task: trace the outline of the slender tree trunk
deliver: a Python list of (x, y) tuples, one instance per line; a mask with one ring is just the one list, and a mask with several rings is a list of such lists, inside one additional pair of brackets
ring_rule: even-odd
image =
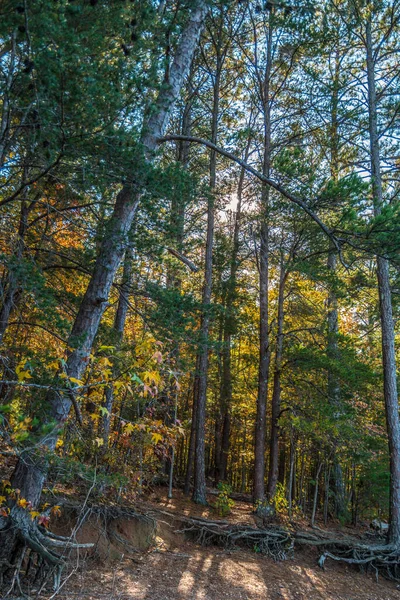
[[(265, 495), (265, 486), (264, 482), (265, 470), (266, 409), (267, 403), (268, 385), (270, 358), (268, 311), (269, 263), (269, 226), (268, 222), (269, 204), (269, 187), (263, 184), (261, 198), (261, 222), (259, 262), (259, 362), (255, 435), (255, 454), (253, 488), (253, 498), (254, 502), (263, 500)], [(267, 65), (264, 82), (263, 96), (264, 104), (264, 146), (263, 175), (269, 178), (271, 165), (271, 134), (270, 95), (269, 91), (272, 53), (272, 30), (270, 21), (267, 43)]]
[[(185, 220), (186, 198), (180, 193), (174, 193), (171, 202), (171, 213), (170, 217), (171, 235), (174, 242), (175, 248), (179, 253), (183, 253), (183, 247), (185, 224)], [(189, 156), (190, 144), (186, 141), (179, 141), (177, 145), (177, 160), (183, 169), (187, 169), (189, 161)], [(190, 135), (191, 131), (191, 99), (189, 98), (185, 105), (182, 116), (181, 125), (181, 131), (183, 135)], [(168, 497), (172, 498), (173, 481), (175, 457), (176, 453), (173, 445), (170, 449), (170, 458), (168, 466), (169, 474), (169, 488)], [(174, 272), (169, 272), (167, 279), (167, 287), (173, 287), (180, 292), (182, 285), (181, 277)], [(180, 351), (179, 344), (177, 343), (170, 353), (175, 362), (175, 368), (179, 370), (179, 357)], [(173, 415), (173, 423), (176, 424), (177, 414), (177, 404), (178, 402), (176, 390), (169, 395), (174, 396)], [(189, 78), (188, 89), (190, 95), (191, 85)]]
[[(207, 236), (205, 258), (205, 273), (202, 300), (203, 312), (201, 321), (200, 334), (198, 389), (196, 425), (195, 455), (193, 501), (199, 504), (206, 504), (205, 455), (205, 427), (208, 372), (208, 361), (210, 312), (212, 288), (212, 257), (214, 238), (214, 193), (216, 178), (216, 153), (212, 151), (210, 163), (210, 193), (208, 201), (207, 218)], [(216, 140), (219, 95), (219, 85), (214, 87), (213, 135)]]
[(190, 493), (190, 489), (193, 472), (195, 451), (195, 445), (197, 425), (198, 388), (199, 375), (199, 355), (197, 355), (196, 360), (195, 374), (194, 378), (193, 389), (192, 417), (188, 451), (185, 478), (184, 493), (187, 497)]
[[(196, 426), (194, 484), (192, 500), (199, 504), (206, 504), (205, 453), (205, 429), (208, 371), (209, 330), (210, 322), (210, 312), (212, 289), (212, 258), (214, 239), (215, 206), (216, 168), (216, 152), (211, 149), (210, 158), (210, 191), (207, 210), (207, 234), (205, 258), (205, 265), (204, 282), (202, 299), (203, 311), (200, 330), (199, 365), (199, 373)], [(211, 129), (211, 140), (215, 145), (217, 141), (221, 78), (225, 55), (221, 53), (221, 28), (223, 24), (221, 16), (220, 27), (216, 48), (216, 68), (214, 76), (212, 120)]]
[[(232, 253), (230, 263), (230, 275), (227, 284), (227, 289), (225, 313), (224, 328), (224, 343), (222, 367), (221, 403), (223, 415), (223, 423), (221, 449), (221, 453), (219, 463), (219, 480), (226, 480), (227, 463), (229, 454), (231, 419), (232, 389), (231, 352), (231, 337), (236, 329), (236, 319), (234, 313), (234, 303), (236, 291), (236, 281), (238, 265), (239, 242), (242, 200), (245, 171), (243, 168), (240, 173), (237, 194), (237, 204), (234, 229)], [(247, 163), (251, 139), (249, 137), (246, 147), (244, 157), (245, 162)]]
[[(390, 461), (390, 473), (391, 477), (390, 486), (389, 514), (390, 520), (388, 538), (389, 543), (400, 549), (400, 431), (399, 408), (397, 389), (394, 325), (392, 307), (389, 268), (388, 260), (377, 256), (377, 271), (382, 337), (382, 353), (385, 405)], [(377, 103), (375, 77), (375, 61), (373, 47), (371, 27), (371, 17), (369, 17), (366, 27), (366, 48), (368, 88), (369, 131), (371, 159), (371, 170), (373, 201), (375, 217), (382, 213), (383, 201), (382, 179), (381, 175), (379, 139), (377, 117)]]
[(318, 495), (319, 487), (319, 479), (321, 470), (323, 465), (322, 459), (319, 463), (316, 471), (315, 482), (313, 501), (313, 505), (311, 519), (311, 526), (315, 526), (315, 520), (317, 508)]
[(270, 500), (274, 497), (278, 480), (279, 460), (279, 423), (281, 400), (281, 380), (282, 358), (283, 346), (284, 298), (285, 285), (288, 273), (285, 270), (283, 254), (283, 249), (281, 253), (280, 278), (278, 296), (277, 330), (276, 339), (276, 344), (274, 374), (273, 386), (272, 405), (270, 440), (270, 448), (269, 469), (267, 489), (267, 493)]
[[(333, 409), (333, 419), (339, 419), (341, 412), (341, 397), (339, 380), (335, 370), (335, 363), (339, 357), (338, 335), (339, 331), (338, 322), (338, 301), (332, 281), (329, 287), (328, 297), (327, 326), (328, 330), (327, 341), (327, 355), (330, 362), (328, 369), (328, 399)], [(339, 177), (339, 126), (338, 115), (339, 93), (340, 61), (339, 36), (336, 41), (337, 45), (336, 49), (331, 108), (330, 143), (330, 168), (332, 181), (338, 182)], [(335, 513), (337, 517), (343, 515), (345, 510), (345, 502), (342, 469), (337, 454), (337, 440), (333, 440), (333, 472), (335, 507)], [(331, 245), (328, 255), (327, 267), (332, 276), (335, 276), (337, 265), (337, 252)]]
[[(129, 305), (129, 290), (131, 282), (133, 255), (132, 249), (128, 247), (125, 254), (123, 272), (118, 304), (113, 327), (115, 343), (117, 350), (120, 346), (123, 338)], [(113, 386), (109, 385), (105, 391), (105, 398), (104, 407), (107, 411), (102, 418), (102, 424), (103, 452), (107, 451), (114, 399), (114, 393)], [(114, 368), (113, 379), (117, 374)]]

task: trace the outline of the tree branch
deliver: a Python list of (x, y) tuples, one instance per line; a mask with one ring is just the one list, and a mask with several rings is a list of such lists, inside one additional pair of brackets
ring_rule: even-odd
[(252, 174), (260, 180), (276, 190), (283, 196), (303, 209), (317, 224), (327, 237), (331, 240), (341, 257), (341, 247), (340, 242), (332, 232), (311, 208), (309, 208), (304, 200), (294, 195), (279, 184), (273, 180), (265, 176), (260, 172), (240, 158), (228, 151), (205, 139), (196, 137), (177, 134), (172, 134), (157, 138), (158, 144), (170, 141), (186, 141), (203, 145), (207, 147), (237, 163), (248, 172)]

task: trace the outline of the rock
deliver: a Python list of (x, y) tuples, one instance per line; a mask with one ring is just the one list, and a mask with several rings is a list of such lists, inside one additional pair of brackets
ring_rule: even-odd
[(370, 527), (376, 531), (385, 532), (387, 532), (389, 528), (389, 524), (379, 519), (375, 519), (370, 523)]

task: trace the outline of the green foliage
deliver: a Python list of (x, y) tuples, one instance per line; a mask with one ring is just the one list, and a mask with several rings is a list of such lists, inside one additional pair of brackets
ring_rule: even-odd
[(230, 497), (232, 490), (231, 486), (225, 482), (219, 482), (217, 488), (219, 491), (217, 499), (214, 504), (214, 506), (219, 516), (225, 516), (229, 514), (235, 505), (234, 501)]

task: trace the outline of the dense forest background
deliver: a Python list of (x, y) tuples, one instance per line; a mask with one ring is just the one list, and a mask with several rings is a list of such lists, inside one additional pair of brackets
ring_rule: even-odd
[(400, 436), (396, 374), (396, 325), (400, 311), (399, 114), (399, 0), (347, 0), (267, 2), (231, 0), (111, 0), (7, 0), (0, 5), (0, 220), (1, 452), (4, 476), (0, 510), (5, 523), (23, 509), (35, 520), (46, 520), (41, 492), (90, 493), (109, 500), (132, 499), (160, 481), (182, 487), (198, 503), (206, 503), (206, 486), (251, 494), (257, 507), (288, 511), (289, 515), (354, 523), (376, 517), (391, 521), (391, 541), (400, 546)]

